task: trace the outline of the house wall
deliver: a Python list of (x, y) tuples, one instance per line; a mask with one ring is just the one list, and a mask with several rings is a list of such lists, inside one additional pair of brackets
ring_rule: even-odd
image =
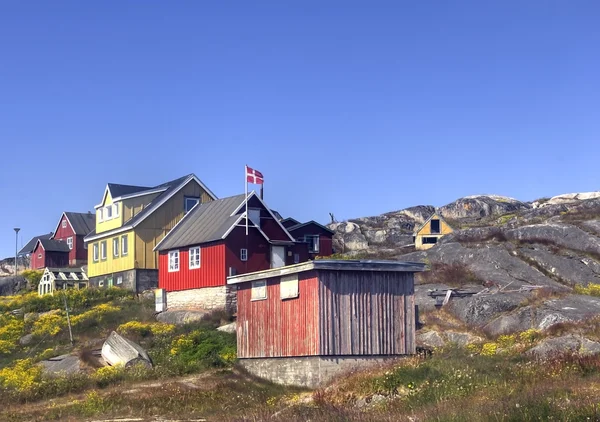
[(321, 338), (320, 355), (387, 355), (412, 354), (416, 353), (415, 336), (414, 289), (414, 274), (405, 272), (361, 271), (343, 271), (319, 270), (318, 275), (320, 281), (319, 294), (319, 322)]
[[(38, 245), (33, 251), (30, 256), (30, 268), (33, 269), (41, 269), (46, 267), (45, 262), (45, 251), (38, 243)], [(41, 254), (41, 258), (37, 256)]]
[(286, 265), (291, 265), (295, 264), (294, 259), (294, 254), (298, 254), (299, 258), (298, 263), (305, 262), (311, 259), (311, 255), (308, 251), (308, 243), (299, 243), (297, 242), (292, 246), (287, 249), (291, 251), (291, 255), (287, 253), (286, 260)]
[[(97, 240), (88, 243), (87, 256), (88, 254), (88, 276), (93, 277), (101, 275), (114, 273), (132, 269), (137, 267), (135, 256), (135, 251), (134, 247), (135, 237), (133, 230), (121, 233)], [(107, 245), (107, 256), (105, 260), (100, 259), (100, 248), (99, 251), (99, 257), (98, 261), (93, 261), (93, 255), (94, 245), (97, 244), (99, 248), (102, 241), (106, 241)], [(119, 256), (114, 258), (113, 254), (113, 238), (119, 238)], [(127, 236), (128, 251), (127, 255), (123, 256), (121, 248), (123, 236)]]
[(161, 193), (153, 193), (155, 194), (150, 194), (127, 199), (122, 201), (123, 218), (123, 222), (127, 222), (141, 211), (147, 205)]
[(236, 309), (236, 292), (235, 287), (224, 285), (213, 287), (206, 287), (194, 289), (167, 292), (167, 307), (169, 310), (178, 309), (201, 309), (205, 310), (224, 309), (234, 313)]
[(318, 282), (315, 272), (298, 273), (299, 283), (299, 297), (281, 300), (280, 294), (279, 277), (267, 279), (267, 299), (251, 301), (251, 283), (245, 283), (238, 285), (237, 347), (239, 358), (253, 358), (318, 355), (320, 349), (318, 299), (319, 295)]
[(333, 235), (329, 232), (321, 228), (321, 227), (310, 224), (289, 232), (295, 239), (302, 239), (306, 235), (319, 235), (319, 254), (311, 254), (310, 258), (313, 259), (317, 256), (329, 256), (333, 254), (332, 239)]
[[(158, 270), (134, 269), (123, 271), (118, 271), (89, 278), (89, 287), (102, 288), (116, 287), (140, 293), (146, 290), (155, 289), (158, 285)], [(120, 277), (121, 283), (118, 283)]]
[[(118, 217), (113, 218), (109, 220), (101, 221), (100, 218), (100, 209), (96, 209), (96, 233), (100, 233), (117, 228), (122, 226), (123, 222), (122, 203), (117, 203), (119, 208), (119, 212)], [(107, 190), (105, 192), (106, 194), (102, 205), (105, 206), (113, 204), (113, 200), (110, 194)]]
[(201, 197), (202, 202), (207, 202), (212, 199), (200, 186), (195, 180), (192, 180), (172, 197), (137, 226), (135, 230), (135, 248), (136, 266), (139, 268), (158, 269), (158, 252), (154, 252), (153, 249), (162, 239), (184, 216), (184, 197), (189, 196)]
[[(87, 261), (87, 252), (84, 241), (83, 242), (84, 235), (76, 235), (66, 216), (63, 214), (59, 222), (57, 231), (52, 238), (66, 242), (68, 237), (73, 237), (73, 249), (69, 252), (68, 265), (71, 266), (84, 265)], [(65, 219), (67, 222), (67, 226), (63, 229), (62, 224)]]
[[(451, 227), (442, 219), (440, 219), (440, 233), (436, 233), (435, 235), (443, 235), (451, 233), (453, 231)], [(431, 231), (431, 225), (429, 220), (417, 233), (417, 236), (428, 236), (432, 234)], [(439, 216), (435, 215), (431, 218), (434, 219), (439, 219)]]
[(224, 286), (226, 282), (225, 247), (224, 242), (219, 242), (200, 247), (200, 268), (194, 269), (189, 269), (189, 247), (182, 248), (178, 248), (179, 252), (180, 266), (179, 271), (171, 272), (168, 271), (169, 266), (168, 251), (161, 251), (159, 255), (159, 288), (165, 289), (168, 292), (209, 287)]
[(291, 241), (285, 230), (281, 226), (262, 205), (260, 201), (256, 197), (252, 197), (247, 205), (251, 208), (261, 208), (261, 230), (272, 240), (276, 240)]
[(68, 260), (69, 254), (66, 252), (62, 252), (46, 251), (45, 256), (45, 267), (68, 267)]
[[(236, 227), (231, 231), (226, 240), (226, 258), (225, 267), (228, 276), (229, 267), (235, 268), (236, 274), (240, 274), (268, 269), (270, 268), (270, 245), (264, 237), (254, 228), (250, 228), (247, 237), (245, 233), (245, 227)], [(248, 261), (241, 261), (240, 256), (240, 248), (248, 249)]]

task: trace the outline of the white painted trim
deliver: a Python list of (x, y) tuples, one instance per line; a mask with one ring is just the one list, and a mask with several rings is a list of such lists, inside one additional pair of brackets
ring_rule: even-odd
[(105, 190), (102, 199), (101, 203), (93, 207), (96, 209), (103, 207), (105, 202), (107, 193), (111, 192), (110, 191), (108, 185), (108, 183), (105, 188)]
[[(195, 269), (200, 269), (201, 267), (202, 251), (201, 253), (202, 249), (200, 246), (193, 246), (188, 249), (188, 269), (192, 270)], [(198, 249), (198, 265), (196, 266), (192, 266), (192, 260), (191, 262), (192, 253), (191, 255), (192, 250), (196, 250), (194, 249)]]
[[(174, 250), (168, 251), (168, 255), (167, 270), (170, 273), (179, 271), (181, 266), (180, 253), (179, 249)], [(175, 254), (176, 253), (177, 255), (177, 269), (171, 269), (171, 254)]]

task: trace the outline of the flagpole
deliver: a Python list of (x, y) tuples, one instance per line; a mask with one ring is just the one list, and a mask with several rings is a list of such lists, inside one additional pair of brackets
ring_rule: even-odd
[(248, 236), (248, 186), (247, 165), (245, 165), (245, 173), (244, 177), (245, 183), (245, 197), (246, 219), (245, 217), (246, 223), (246, 236)]

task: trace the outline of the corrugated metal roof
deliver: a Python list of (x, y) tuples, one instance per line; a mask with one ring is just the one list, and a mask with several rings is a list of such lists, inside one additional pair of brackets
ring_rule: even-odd
[(312, 220), (305, 223), (300, 223), (286, 228), (290, 232), (291, 232), (308, 225), (314, 225), (332, 234), (336, 233), (332, 230), (318, 223), (313, 220)]
[(39, 240), (45, 251), (60, 252), (68, 252), (71, 250), (70, 249), (66, 242), (50, 239), (39, 239)]
[(18, 253), (18, 255), (28, 254), (32, 252), (37, 243), (38, 239), (50, 239), (53, 235), (52, 231), (50, 233), (33, 237)]
[(239, 215), (230, 216), (244, 201), (246, 195), (242, 194), (234, 196), (196, 205), (180, 222), (176, 227), (174, 227), (157, 247), (159, 251), (220, 240), (223, 236), (236, 221), (239, 217)]
[(150, 187), (146, 187), (120, 184), (108, 183), (108, 188), (110, 192), (112, 198), (116, 198), (121, 196), (130, 194), (142, 191), (151, 189)]
[(86, 235), (95, 229), (95, 214), (88, 213), (65, 212), (66, 215), (76, 235)]

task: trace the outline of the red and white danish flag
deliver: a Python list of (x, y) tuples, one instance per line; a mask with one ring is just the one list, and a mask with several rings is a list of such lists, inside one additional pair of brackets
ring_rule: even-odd
[(263, 184), (264, 182), (264, 178), (262, 173), (257, 170), (251, 168), (246, 165), (246, 178), (248, 183), (259, 184)]

